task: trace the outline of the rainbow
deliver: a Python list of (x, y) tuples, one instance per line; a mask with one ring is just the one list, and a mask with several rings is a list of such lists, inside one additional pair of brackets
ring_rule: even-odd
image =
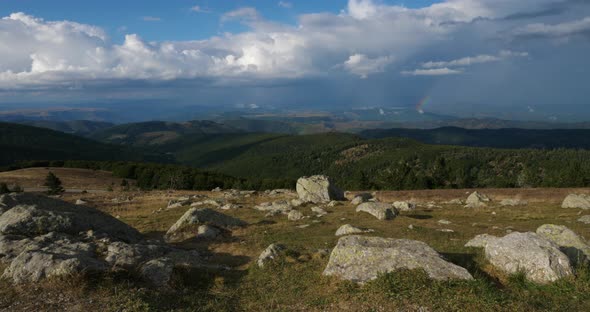
[(430, 96), (427, 96), (422, 99), (416, 104), (416, 111), (421, 114), (424, 114), (424, 112), (423, 108), (426, 104), (430, 102)]

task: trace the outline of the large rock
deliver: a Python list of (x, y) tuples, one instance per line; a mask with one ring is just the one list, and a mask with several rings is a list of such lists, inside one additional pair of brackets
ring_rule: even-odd
[(28, 248), (39, 248), (39, 243), (33, 239), (20, 235), (8, 235), (0, 234), (0, 261), (5, 263), (9, 263), (17, 256), (23, 251)]
[(175, 242), (184, 240), (195, 237), (198, 233), (198, 227), (201, 225), (210, 225), (221, 228), (230, 229), (232, 228), (247, 225), (244, 221), (224, 214), (209, 208), (191, 208), (173, 225), (170, 227), (165, 236), (166, 240)]
[(327, 203), (333, 200), (344, 200), (344, 193), (332, 183), (329, 177), (320, 175), (299, 178), (296, 185), (296, 190), (300, 199), (306, 202), (321, 203)]
[(391, 272), (401, 269), (423, 269), (432, 279), (441, 280), (459, 279), (468, 280), (473, 278), (467, 270), (444, 260), (436, 251), (423, 242), (413, 240), (358, 236), (346, 236), (340, 238), (330, 257), (329, 262), (323, 273), (325, 275), (334, 275), (344, 279), (362, 283), (376, 278), (379, 274)]
[(398, 212), (393, 208), (391, 204), (384, 203), (378, 202), (367, 202), (360, 205), (356, 208), (356, 212), (365, 212), (370, 214), (374, 216), (380, 220), (390, 220), (395, 218)]
[(27, 194), (16, 194), (0, 199), (4, 212), (0, 217), (0, 261), (7, 264), (3, 277), (11, 280), (16, 283), (29, 282), (36, 282), (42, 279), (57, 276), (66, 276), (112, 270), (126, 270), (132, 272), (139, 272), (147, 279), (159, 285), (169, 280), (174, 268), (179, 266), (192, 268), (204, 265), (197, 252), (176, 249), (168, 245), (145, 242), (137, 231), (116, 219), (93, 208), (85, 206), (78, 206), (46, 197)]
[(562, 208), (573, 208), (586, 209), (590, 209), (590, 197), (589, 195), (581, 194), (571, 194), (566, 197), (562, 203)]
[(29, 245), (13, 259), (2, 275), (3, 278), (12, 279), (15, 283), (32, 282), (36, 282), (42, 279), (58, 276), (64, 276), (73, 275), (84, 272), (101, 272), (107, 269), (105, 262), (97, 258), (95, 250), (97, 248), (93, 244), (74, 241), (64, 235), (51, 233), (47, 236), (54, 236), (49, 239), (44, 238), (49, 242)]
[(492, 265), (502, 271), (509, 274), (524, 273), (529, 280), (541, 284), (555, 281), (572, 274), (572, 267), (568, 258), (564, 253), (560, 251), (559, 246), (554, 243), (535, 233), (530, 232), (524, 233), (514, 232), (503, 237), (490, 240), (485, 245), (485, 256)]
[(30, 236), (36, 236), (54, 232), (65, 233), (73, 235), (90, 230), (115, 239), (130, 242), (135, 242), (141, 239), (139, 232), (121, 221), (92, 207), (76, 205), (52, 198), (23, 193), (12, 195), (10, 199), (4, 202), (8, 202), (5, 211), (0, 217), (0, 233)]
[(536, 229), (536, 233), (541, 236), (551, 241), (559, 246), (562, 252), (564, 252), (569, 258), (571, 262), (575, 265), (586, 262), (590, 259), (590, 247), (585, 240), (568, 228), (564, 226), (549, 224), (545, 224)]
[(469, 208), (475, 208), (486, 207), (487, 203), (491, 202), (491, 199), (485, 195), (476, 191), (471, 194), (468, 197), (466, 201), (466, 207)]

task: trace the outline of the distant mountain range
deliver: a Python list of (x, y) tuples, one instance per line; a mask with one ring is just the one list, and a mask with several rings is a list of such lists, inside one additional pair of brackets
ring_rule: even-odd
[[(509, 128), (532, 129), (590, 129), (590, 122), (570, 123), (534, 120), (530, 121), (508, 120), (493, 118), (459, 118), (447, 115), (425, 112), (407, 107), (397, 107), (345, 108), (330, 111), (316, 110), (290, 110), (267, 108), (236, 108), (219, 106), (187, 106), (171, 108), (161, 103), (129, 103), (123, 106), (112, 104), (103, 104), (92, 107), (74, 107), (28, 108), (20, 109), (16, 108), (0, 110), (0, 121), (13, 122), (43, 127), (65, 132), (88, 136), (107, 130), (114, 124), (122, 125), (130, 123), (137, 126), (129, 126), (125, 128), (153, 128), (152, 120), (163, 120), (156, 131), (177, 132), (181, 135), (194, 131), (193, 120), (210, 120), (231, 129), (213, 129), (214, 132), (238, 131), (295, 134), (306, 134), (332, 132), (361, 132), (365, 130), (399, 128), (422, 129), (432, 129), (444, 127), (455, 127), (467, 129), (498, 129)], [(167, 140), (167, 134), (163, 134), (163, 139)], [(124, 127), (114, 132), (121, 132)]]
[(21, 124), (28, 125), (36, 127), (45, 128), (53, 130), (77, 135), (82, 136), (89, 136), (92, 134), (115, 126), (115, 124), (107, 122), (96, 121), (82, 120), (63, 121), (41, 120), (24, 120), (16, 122)]
[(119, 125), (93, 133), (90, 137), (97, 140), (110, 143), (134, 146), (142, 146), (157, 145), (178, 139), (184, 136), (191, 135), (230, 133), (242, 132), (241, 130), (222, 124), (211, 121), (192, 121), (181, 123), (158, 121), (151, 121), (149, 122), (144, 122)]

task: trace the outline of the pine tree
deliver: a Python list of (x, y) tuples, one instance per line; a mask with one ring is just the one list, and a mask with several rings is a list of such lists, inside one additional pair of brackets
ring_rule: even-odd
[(65, 190), (63, 189), (61, 180), (55, 175), (51, 172), (49, 172), (45, 180), (44, 186), (48, 187), (47, 195), (58, 195), (64, 192)]

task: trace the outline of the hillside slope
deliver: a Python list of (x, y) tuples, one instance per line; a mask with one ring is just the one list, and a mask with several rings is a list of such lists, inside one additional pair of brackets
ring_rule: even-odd
[(565, 148), (590, 149), (590, 129), (513, 129), (468, 129), (453, 127), (444, 127), (435, 129), (404, 129), (400, 128), (367, 130), (361, 132), (360, 135), (367, 138), (377, 138), (400, 137), (414, 139), (423, 143), (430, 144), (434, 144), (468, 146), (501, 148), (539, 148), (546, 149)]
[(17, 161), (34, 160), (119, 160), (142, 161), (166, 161), (166, 158), (158, 154), (138, 150), (127, 147), (105, 144), (77, 136), (47, 129), (34, 127), (23, 125), (0, 122), (0, 165), (7, 165)]
[(66, 133), (76, 134), (82, 136), (87, 136), (93, 133), (107, 129), (112, 127), (115, 125), (113, 123), (97, 121), (83, 120), (62, 121), (40, 120), (25, 120), (14, 122), (17, 123), (41, 128), (45, 128)]
[(183, 123), (168, 122), (162, 121), (155, 121), (125, 124), (112, 127), (108, 129), (94, 133), (91, 137), (97, 140), (108, 143), (136, 146), (146, 146), (163, 144), (171, 141), (186, 135), (212, 134), (227, 133), (236, 133), (242, 131), (232, 127), (211, 121), (191, 121)]
[(168, 143), (154, 147), (154, 151), (170, 153), (180, 163), (200, 168), (212, 169), (235, 177), (266, 179), (296, 179), (303, 175), (327, 174), (337, 179), (342, 186), (348, 189), (410, 189), (496, 187), (578, 187), (590, 185), (590, 151), (567, 149), (544, 150), (536, 149), (498, 149), (424, 144), (410, 139), (402, 138), (366, 139), (350, 134), (329, 133), (313, 135), (232, 134), (186, 136)]

